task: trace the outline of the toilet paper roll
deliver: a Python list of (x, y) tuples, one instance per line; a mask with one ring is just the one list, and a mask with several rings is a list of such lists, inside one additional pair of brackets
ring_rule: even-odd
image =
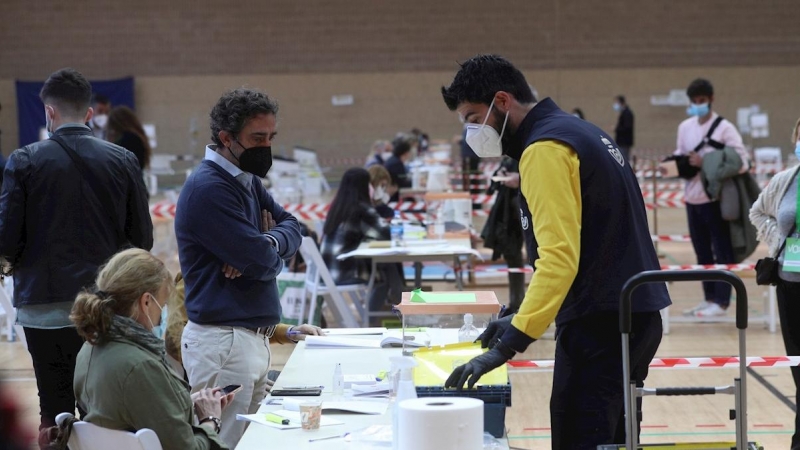
[(482, 450), (483, 446), (484, 405), (482, 401), (477, 399), (456, 397), (429, 397), (405, 400), (399, 404), (398, 433), (394, 438), (398, 440), (398, 450)]

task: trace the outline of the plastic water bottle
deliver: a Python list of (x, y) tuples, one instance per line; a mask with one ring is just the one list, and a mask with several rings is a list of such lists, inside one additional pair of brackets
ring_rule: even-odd
[(391, 221), (390, 228), (391, 239), (393, 247), (399, 247), (403, 245), (403, 225), (400, 213), (399, 211), (395, 211), (393, 220)]
[(472, 343), (478, 338), (480, 334), (478, 329), (473, 325), (473, 315), (469, 313), (464, 315), (464, 325), (459, 329), (458, 336), (458, 342), (468, 342)]
[(434, 224), (434, 233), (438, 239), (442, 239), (445, 233), (445, 225), (444, 210), (442, 204), (437, 208), (436, 212)]
[(344, 379), (342, 370), (341, 363), (337, 363), (334, 371), (333, 378), (333, 394), (336, 396), (342, 396), (344, 393)]
[(399, 433), (399, 404), (404, 400), (417, 398), (416, 388), (413, 382), (412, 372), (413, 367), (417, 365), (415, 360), (412, 357), (402, 356), (400, 357), (391, 357), (392, 364), (399, 370), (397, 383), (398, 387), (392, 415), (393, 423), (393, 437), (392, 442), (394, 450), (401, 448), (399, 443), (402, 438)]

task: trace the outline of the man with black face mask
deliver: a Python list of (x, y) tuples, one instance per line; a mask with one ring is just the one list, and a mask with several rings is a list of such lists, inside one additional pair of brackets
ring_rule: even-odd
[[(447, 387), (472, 387), (481, 376), (507, 362), (541, 336), (555, 319), (557, 328), (556, 360), (551, 403), (552, 448), (557, 449), (593, 449), (600, 444), (625, 443), (621, 348), (619, 339), (618, 308), (623, 283), (641, 271), (660, 268), (650, 237), (642, 195), (636, 179), (613, 140), (599, 128), (559, 109), (549, 97), (537, 103), (522, 73), (503, 57), (481, 54), (464, 63), (450, 86), (441, 89), (447, 107), (458, 112), (466, 127), (466, 140), (479, 157), (508, 156), (519, 161), (521, 218), (529, 259), (536, 269), (517, 314), (492, 322), (478, 339), (489, 351), (454, 370), (446, 382)], [(659, 310), (671, 304), (665, 284), (648, 284), (634, 291), (631, 343), (632, 378), (641, 384), (661, 339), (662, 330)]]
[[(275, 139), (278, 105), (264, 93), (246, 89), (237, 89), (223, 95), (210, 113), (211, 137), (215, 144), (206, 147), (205, 159), (186, 181), (178, 202), (175, 224), (182, 273), (185, 281), (185, 305), (189, 321), (184, 329), (181, 341), (182, 359), (193, 391), (236, 384), (243, 387), (223, 412), (222, 417), (199, 417), (199, 421), (212, 421), (221, 428), (220, 436), (233, 449), (244, 432), (244, 422), (236, 420), (236, 414), (255, 413), (266, 394), (270, 361), (269, 340), (279, 322), (281, 310), (275, 278), (283, 269), (283, 262), (294, 255), (301, 242), (300, 228), (296, 219), (275, 202), (262, 185), (260, 178), (266, 175), (272, 163), (271, 142)], [(303, 325), (296, 331), (300, 334), (317, 334), (317, 328)]]

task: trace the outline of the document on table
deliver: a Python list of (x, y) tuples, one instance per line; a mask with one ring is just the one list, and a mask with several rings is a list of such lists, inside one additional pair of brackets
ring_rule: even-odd
[[(292, 429), (301, 428), (301, 417), (299, 411), (278, 410), (268, 413), (260, 413), (244, 415), (238, 413), (236, 417), (237, 420), (248, 421), (279, 429)], [(271, 422), (266, 419), (267, 414), (274, 414), (290, 420), (289, 425), (284, 425), (277, 423)], [(344, 422), (322, 415), (320, 422), (320, 426), (342, 425)]]
[[(388, 406), (388, 401), (382, 400), (376, 400), (364, 399), (366, 400), (334, 401), (323, 401), (321, 406), (323, 413), (351, 413), (371, 415), (378, 415), (386, 413)], [(299, 412), (301, 404), (308, 400), (297, 398), (284, 398), (280, 404), (286, 412)], [(258, 414), (253, 415), (258, 417)]]
[(413, 303), (441, 304), (446, 303), (476, 303), (477, 299), (475, 293), (466, 292), (462, 293), (454, 293), (450, 292), (446, 293), (442, 293), (424, 292), (419, 289), (416, 289), (412, 292), (411, 301)]
[[(402, 347), (402, 338), (391, 335), (379, 337), (373, 336), (365, 338), (342, 336), (306, 336), (305, 343), (307, 349), (320, 348), (374, 348), (372, 349), (395, 347)], [(413, 340), (407, 340), (407, 346), (418, 347), (424, 347), (430, 343), (421, 342)]]
[(370, 328), (331, 328), (323, 329), (323, 335), (330, 336), (345, 336), (368, 335), (380, 335), (384, 334), (388, 329), (384, 327), (372, 327)]

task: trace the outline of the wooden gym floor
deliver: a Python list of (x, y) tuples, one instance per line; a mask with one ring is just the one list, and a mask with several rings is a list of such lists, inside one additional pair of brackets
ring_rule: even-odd
[[(728, 412), (733, 406), (733, 395), (694, 397), (645, 398), (642, 439), (645, 443), (668, 442), (734, 441), (734, 423), (728, 419)], [(751, 441), (758, 441), (767, 449), (788, 449), (793, 430), (794, 410), (794, 388), (788, 368), (754, 368), (748, 371), (748, 434)], [(506, 424), (512, 448), (545, 449), (550, 447), (549, 396), (552, 379), (552, 372), (512, 373), (513, 406), (507, 410)], [(738, 352), (736, 327), (731, 323), (673, 323), (670, 334), (664, 336), (656, 357), (733, 356)], [(38, 425), (38, 404), (36, 387), (29, 355), (19, 343), (10, 343), (3, 340), (0, 344), (0, 375), (12, 388), (24, 408), (24, 420), (33, 431)], [(652, 370), (647, 380), (647, 387), (732, 385), (737, 369), (706, 369)], [(780, 332), (771, 334), (763, 324), (752, 323), (747, 332), (747, 356), (777, 356), (785, 354)], [(702, 297), (699, 283), (673, 284), (670, 289), (674, 304), (671, 313), (673, 317), (680, 315), (681, 310), (694, 306)], [(658, 212), (659, 234), (687, 234), (684, 209), (663, 209)], [(665, 264), (690, 264), (695, 262), (690, 243), (667, 243), (659, 246)], [(553, 359), (554, 343), (551, 336), (534, 343), (519, 359)], [(756, 285), (753, 279), (741, 274), (747, 285), (752, 317), (763, 312), (765, 289)], [(273, 347), (275, 369), (282, 367), (291, 352), (291, 346)], [(505, 302), (508, 296), (507, 287), (495, 289), (501, 302)], [(433, 289), (452, 289), (452, 285), (433, 283)], [(754, 261), (765, 253), (763, 246), (750, 259)]]

